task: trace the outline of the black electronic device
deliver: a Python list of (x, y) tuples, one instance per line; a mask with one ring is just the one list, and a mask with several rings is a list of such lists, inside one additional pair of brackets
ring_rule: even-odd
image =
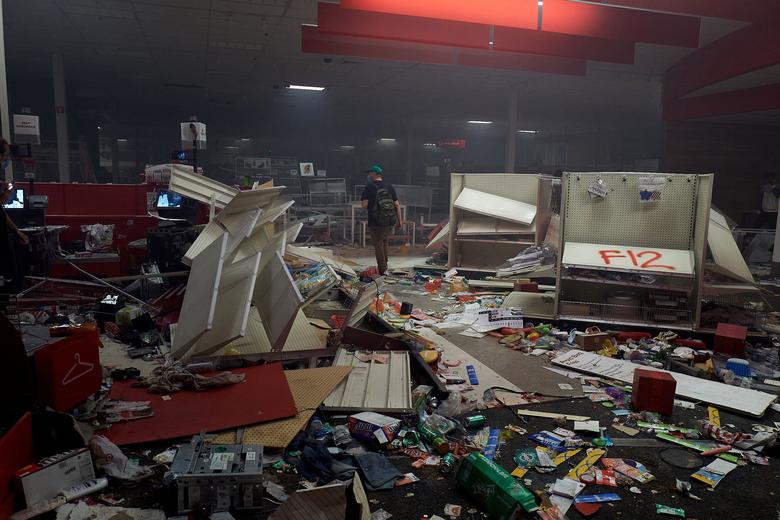
[(25, 196), (23, 188), (17, 188), (13, 186), (13, 183), (9, 183), (8, 188), (12, 190), (13, 194), (7, 200), (3, 202), (3, 207), (7, 209), (11, 208), (16, 209), (21, 209), (25, 208)]
[(41, 208), (29, 208), (25, 207), (21, 208), (11, 207), (4, 210), (18, 228), (41, 227), (45, 225), (45, 210)]
[(159, 192), (156, 205), (157, 209), (164, 208), (180, 208), (183, 202), (183, 198), (180, 194), (170, 191), (164, 190)]
[(180, 260), (194, 241), (197, 235), (192, 226), (186, 223), (181, 225), (173, 225), (147, 229), (147, 245), (150, 261), (156, 264), (161, 272), (170, 272), (188, 268)]

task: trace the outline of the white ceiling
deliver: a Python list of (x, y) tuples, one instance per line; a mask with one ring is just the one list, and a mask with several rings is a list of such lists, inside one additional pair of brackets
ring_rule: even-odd
[[(509, 92), (519, 91), (521, 118), (534, 127), (651, 125), (660, 123), (660, 77), (664, 70), (691, 50), (655, 45), (638, 44), (636, 64), (632, 66), (590, 62), (585, 78), (498, 70), (338, 58), (326, 63), (325, 57), (300, 53), (300, 24), (316, 22), (316, 0), (5, 0), (5, 20), (8, 72), (12, 99), (24, 105), (29, 84), (44, 86), (51, 83), (51, 54), (63, 52), (68, 86), (81, 108), (92, 109), (109, 117), (185, 117), (191, 113), (226, 127), (246, 128), (267, 125), (271, 128), (295, 128), (295, 123), (330, 128), (347, 128), (351, 126), (402, 127), (412, 120), (420, 124), (458, 125), (470, 118), (504, 120)], [(701, 37), (704, 43), (743, 26), (739, 23), (705, 19)], [(292, 92), (277, 87), (292, 83), (328, 86), (324, 93)]]

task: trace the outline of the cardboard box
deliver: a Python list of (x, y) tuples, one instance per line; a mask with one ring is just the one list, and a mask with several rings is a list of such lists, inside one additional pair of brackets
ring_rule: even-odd
[(28, 507), (38, 503), (55, 497), (61, 491), (95, 478), (95, 474), (89, 450), (85, 447), (53, 456), (22, 468), (14, 474), (24, 494)]
[(717, 326), (714, 341), (714, 352), (724, 354), (733, 357), (745, 358), (745, 345), (748, 329), (742, 326), (730, 324), (719, 323)]
[(660, 413), (664, 415), (671, 415), (673, 410), (673, 406), (676, 388), (676, 381), (672, 375), (666, 372), (660, 372), (637, 368), (634, 372), (634, 376), (632, 392), (632, 402), (633, 406), (636, 411), (650, 411)]
[(576, 344), (586, 351), (602, 350), (604, 341), (611, 337), (611, 334), (602, 332), (591, 333), (576, 332), (574, 339)]
[(538, 510), (534, 495), (499, 465), (478, 452), (473, 452), (461, 462), (457, 475), (457, 481), (462, 490), (466, 491), (477, 504), (495, 520), (507, 520), (514, 519), (517, 512), (521, 507), (527, 512), (532, 512)]
[(367, 441), (373, 441), (385, 444), (392, 441), (396, 432), (400, 429), (401, 421), (397, 419), (373, 412), (362, 412), (348, 417), (348, 429), (355, 438)]

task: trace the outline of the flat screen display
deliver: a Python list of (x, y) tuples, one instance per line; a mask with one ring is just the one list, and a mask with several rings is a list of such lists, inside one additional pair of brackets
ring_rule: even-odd
[(168, 191), (161, 191), (158, 195), (157, 204), (157, 208), (177, 208), (181, 207), (182, 203), (182, 196), (176, 193)]
[(19, 209), (24, 208), (24, 189), (16, 188), (13, 195), (9, 199), (4, 202), (3, 207), (6, 208), (10, 208)]

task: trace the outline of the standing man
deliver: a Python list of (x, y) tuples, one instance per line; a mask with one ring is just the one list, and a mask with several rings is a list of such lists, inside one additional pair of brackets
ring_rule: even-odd
[[(0, 281), (0, 293), (9, 291), (16, 292), (22, 288), (21, 282), (18, 278), (15, 250), (11, 234), (24, 245), (29, 244), (29, 239), (26, 234), (20, 231), (4, 210), (2, 206), (16, 193), (12, 183), (4, 183), (0, 192), (0, 276), (10, 283), (4, 284)], [(11, 150), (7, 141), (0, 138), (0, 175), (7, 168), (10, 162)]]
[(368, 227), (374, 247), (378, 270), (380, 275), (384, 275), (388, 267), (388, 243), (389, 235), (393, 226), (401, 227), (402, 223), (400, 205), (394, 187), (382, 179), (383, 169), (378, 165), (373, 165), (367, 170), (368, 180), (361, 197), (362, 201), (362, 206), (368, 213)]
[(765, 181), (762, 187), (762, 202), (761, 207), (762, 211), (757, 224), (757, 228), (767, 228), (771, 229), (776, 227), (778, 208), (778, 197), (780, 197), (780, 188), (777, 184), (775, 178), (775, 174), (768, 172), (765, 176)]

